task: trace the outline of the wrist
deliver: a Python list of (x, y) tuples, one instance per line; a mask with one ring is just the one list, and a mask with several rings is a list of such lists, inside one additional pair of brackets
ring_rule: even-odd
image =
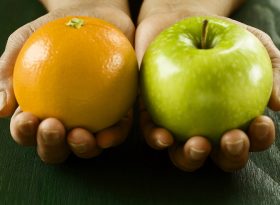
[(77, 6), (81, 4), (92, 4), (92, 6), (105, 6), (119, 9), (123, 11), (128, 15), (130, 15), (129, 8), (128, 0), (82, 0), (84, 1), (78, 0), (40, 0), (43, 5), (45, 6), (48, 11), (52, 11), (58, 9), (67, 7), (72, 6)]
[(139, 17), (137, 22), (139, 22), (147, 16), (150, 16), (151, 14), (160, 13), (184, 12), (188, 15), (211, 15), (224, 16), (228, 16), (234, 11), (241, 6), (241, 4), (245, 2), (245, 0), (179, 0), (175, 1), (165, 0), (144, 0), (141, 8)]
[(194, 5), (202, 7), (206, 10), (207, 10), (214, 15), (221, 16), (229, 16), (245, 2), (247, 0), (210, 0), (212, 1), (206, 0), (197, 0), (199, 1), (193, 0), (186, 0), (190, 2), (190, 4), (194, 4)]
[(78, 0), (62, 0), (58, 1), (54, 0), (40, 0), (40, 1), (45, 7), (48, 11), (50, 11), (60, 8), (72, 5), (78, 3)]

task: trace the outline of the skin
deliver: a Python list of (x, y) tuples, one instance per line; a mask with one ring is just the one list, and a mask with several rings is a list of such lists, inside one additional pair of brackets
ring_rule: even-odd
[[(202, 136), (194, 136), (183, 144), (178, 144), (168, 130), (156, 126), (151, 119), (143, 104), (141, 103), (140, 125), (147, 143), (153, 148), (159, 150), (168, 148), (171, 161), (180, 169), (186, 171), (194, 171), (202, 167), (207, 158), (211, 157), (216, 164), (223, 170), (229, 172), (243, 168), (246, 164), (248, 160), (250, 151), (260, 151), (268, 149), (275, 139), (275, 128), (272, 120), (266, 116), (259, 116), (251, 123), (247, 133), (237, 129), (231, 130), (225, 133), (222, 137), (219, 146), (214, 148), (207, 139)], [(135, 47), (137, 56), (140, 63), (146, 49), (152, 40), (163, 30), (179, 20), (190, 16), (199, 15), (221, 16), (222, 19), (228, 16), (245, 1), (239, 0), (232, 0), (226, 1), (214, 0), (210, 1), (202, 0), (180, 0), (171, 2), (167, 0), (146, 0), (142, 5), (138, 19), (138, 25), (136, 31), (136, 36)], [(268, 35), (258, 29), (233, 21), (247, 29), (260, 39), (266, 48), (270, 56), (273, 65), (274, 81), (273, 89), (269, 103), (269, 107), (276, 111), (280, 109), (279, 92), (280, 53)]]
[(8, 116), (14, 113), (11, 119), (10, 129), (13, 138), (18, 144), (26, 146), (36, 146), (40, 158), (47, 163), (60, 163), (66, 160), (71, 151), (77, 156), (81, 158), (91, 158), (100, 154), (103, 149), (119, 145), (124, 141), (127, 136), (132, 124), (132, 113), (131, 111), (125, 116), (115, 125), (96, 133), (92, 133), (87, 130), (77, 127), (68, 132), (59, 120), (52, 118), (45, 119), (41, 121), (35, 116), (30, 113), (22, 112), (17, 105), (13, 92), (12, 81), (13, 66), (20, 50), (26, 39), (38, 28), (43, 24), (54, 19), (68, 15), (82, 15), (91, 16), (103, 19), (115, 25), (122, 30), (133, 45), (134, 39), (134, 34), (135, 28), (131, 20), (127, 1), (119, 0), (86, 0), (82, 2), (74, 0), (63, 0), (59, 1), (45, 0), (41, 0), (50, 13), (39, 18), (20, 28), (9, 37), (5, 51), (0, 60), (0, 117)]
[[(50, 13), (20, 28), (11, 35), (8, 41), (6, 49), (0, 60), (0, 117), (13, 115), (10, 126), (13, 139), (20, 145), (37, 147), (39, 157), (46, 163), (59, 163), (64, 161), (71, 152), (82, 158), (90, 158), (99, 155), (103, 149), (116, 146), (123, 142), (128, 134), (132, 123), (132, 111), (114, 126), (95, 134), (80, 128), (76, 128), (67, 133), (61, 122), (53, 118), (49, 118), (42, 121), (30, 113), (23, 112), (18, 108), (13, 94), (12, 79), (13, 66), (18, 53), (23, 44), (30, 34), (43, 24), (51, 20), (67, 15), (89, 15), (109, 21), (121, 29), (132, 43), (135, 41), (136, 54), (140, 63), (147, 46), (160, 31), (178, 20), (188, 16), (197, 15), (210, 15), (227, 16), (242, 3), (242, 0), (231, 0), (227, 1), (215, 0), (180, 0), (176, 1), (162, 0), (145, 0), (140, 11), (136, 33), (129, 13), (127, 0), (86, 0), (82, 1), (74, 0), (41, 0)], [(145, 139), (150, 146), (156, 149), (163, 149), (168, 148), (172, 162), (179, 168), (186, 171), (194, 171), (201, 167), (209, 155), (224, 171), (232, 171), (244, 167), (248, 159), (249, 151), (259, 151), (267, 149), (275, 140), (275, 129), (272, 120), (265, 116), (260, 116), (253, 121), (248, 132), (244, 133), (240, 130), (232, 130), (226, 133), (222, 138), (220, 145), (217, 149), (213, 149), (207, 139), (202, 136), (194, 136), (184, 144), (177, 144), (168, 130), (155, 126), (141, 102), (140, 105), (141, 116), (140, 123)], [(280, 101), (278, 87), (280, 79), (280, 53), (271, 40), (266, 34), (254, 28), (242, 25), (259, 37), (269, 52), (274, 68), (274, 86), (269, 105), (273, 110), (280, 110)]]

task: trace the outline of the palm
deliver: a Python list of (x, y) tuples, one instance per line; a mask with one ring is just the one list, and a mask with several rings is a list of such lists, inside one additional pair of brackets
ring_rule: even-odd
[[(215, 163), (224, 170), (229, 171), (235, 170), (245, 166), (249, 156), (249, 150), (254, 151), (258, 151), (266, 149), (274, 142), (275, 134), (274, 125), (271, 119), (265, 116), (260, 116), (251, 123), (248, 133), (244, 133), (243, 131), (236, 129), (229, 131), (222, 136), (219, 147), (214, 149), (206, 138), (202, 136), (194, 136), (188, 140), (185, 144), (178, 145), (174, 140), (170, 132), (165, 129), (157, 127), (152, 121), (144, 107), (142, 106), (140, 120), (144, 136), (148, 144), (155, 149), (160, 149), (169, 148), (170, 157), (174, 164), (182, 170), (193, 171), (201, 167), (208, 156), (211, 156)], [(136, 32), (136, 49), (138, 60), (141, 60), (147, 47), (154, 38), (158, 34), (163, 30), (183, 17), (190, 16), (192, 13), (184, 13), (185, 16), (175, 12), (167, 15), (163, 13), (147, 16), (141, 20)], [(247, 28), (253, 33), (261, 39), (271, 56), (272, 62), (276, 62), (275, 58), (279, 60), (280, 56), (279, 52), (267, 38), (261, 38), (265, 35), (256, 29)], [(275, 90), (272, 94), (270, 102), (271, 107), (275, 109), (279, 109), (279, 103)], [(274, 63), (274, 70), (277, 70), (280, 66)], [(278, 77), (277, 73), (273, 75), (275, 79)], [(274, 90), (277, 88), (275, 80)]]
[[(31, 113), (23, 112), (18, 108), (13, 115), (11, 122), (11, 133), (15, 141), (22, 145), (37, 146), (38, 154), (42, 160), (48, 163), (58, 163), (64, 161), (72, 150), (78, 157), (87, 158), (94, 157), (101, 153), (102, 149), (117, 145), (124, 141), (132, 124), (132, 112), (130, 112), (114, 126), (94, 134), (82, 128), (75, 128), (68, 132), (63, 125), (58, 119), (52, 118), (41, 120)], [(12, 84), (12, 72), (13, 68), (8, 65), (13, 65), (16, 58), (17, 54), (27, 38), (39, 27), (43, 24), (54, 19), (68, 15), (72, 15), (91, 16), (100, 18), (114, 24), (122, 30), (131, 42), (133, 42), (134, 28), (129, 16), (124, 12), (118, 9), (109, 7), (107, 8), (103, 6), (101, 10), (98, 6), (93, 7), (86, 4), (81, 4), (78, 9), (72, 7), (56, 10), (22, 27), (12, 34), (7, 44), (7, 47), (1, 59), (1, 69), (0, 90), (5, 90), (5, 98), (6, 104), (1, 107), (0, 116), (5, 116), (10, 115), (14, 112), (16, 105), (16, 101), (13, 93)]]

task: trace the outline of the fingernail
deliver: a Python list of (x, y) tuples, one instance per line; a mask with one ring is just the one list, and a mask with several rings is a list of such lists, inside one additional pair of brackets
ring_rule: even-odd
[(56, 145), (60, 143), (61, 142), (61, 138), (60, 134), (56, 131), (42, 131), (42, 132), (41, 136), (44, 143), (44, 144), (49, 145)]
[(161, 139), (157, 139), (157, 141), (156, 142), (158, 146), (163, 147), (167, 147), (170, 145), (168, 143)]
[(5, 91), (3, 90), (1, 91), (0, 92), (0, 110), (1, 110), (6, 106), (7, 100), (7, 95)]
[(189, 155), (190, 153), (190, 158), (193, 160), (201, 160), (205, 158), (205, 153), (207, 153), (203, 150), (198, 149), (194, 147), (192, 147), (191, 146), (190, 151)]
[(79, 144), (73, 143), (69, 143), (69, 145), (76, 151), (74, 152), (80, 153), (81, 153), (81, 154), (86, 152), (87, 151), (87, 147), (86, 144)]
[(33, 127), (33, 122), (31, 121), (28, 121), (24, 122), (20, 122), (19, 128), (21, 133), (24, 135), (30, 136), (31, 135), (35, 134), (34, 131), (35, 133), (34, 125)]
[(269, 128), (267, 124), (265, 123), (260, 123), (256, 124), (255, 130), (254, 130), (256, 134), (257, 135), (255, 135), (258, 140), (261, 141), (262, 141), (267, 138), (267, 137), (269, 133)]
[(240, 140), (233, 142), (227, 142), (226, 144), (226, 148), (228, 152), (232, 155), (239, 155), (242, 151), (244, 147), (244, 142), (241, 138)]

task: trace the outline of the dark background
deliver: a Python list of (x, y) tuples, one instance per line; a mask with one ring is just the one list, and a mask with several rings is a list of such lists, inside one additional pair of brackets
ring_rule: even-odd
[[(9, 119), (0, 119), (0, 204), (118, 204), (123, 205), (152, 204), (211, 204), (232, 205), (241, 204), (248, 205), (252, 204), (257, 205), (265, 204), (269, 205), (280, 204), (280, 166), (279, 113), (267, 110), (266, 114), (272, 117), (276, 125), (277, 137), (276, 141), (268, 151), (257, 153), (252, 153), (246, 168), (231, 174), (222, 172), (209, 160), (203, 168), (194, 173), (185, 173), (177, 169), (171, 164), (165, 151), (155, 151), (146, 146), (142, 139), (136, 122), (128, 140), (122, 145), (116, 148), (107, 150), (99, 158), (88, 160), (82, 160), (72, 156), (63, 164), (54, 166), (43, 164), (37, 156), (36, 149), (18, 146), (10, 137), (9, 126)], [(276, 45), (280, 48), (280, 0), (247, 0), (246, 4), (232, 17), (236, 19), (259, 28), (270, 34)], [(22, 25), (46, 13), (45, 9), (35, 0), (0, 0), (0, 17), (1, 21), (0, 44), (1, 53), (4, 50), (7, 38), (15, 30)], [(130, 4), (135, 9), (139, 9), (140, 1), (132, 1), (138, 5)]]

